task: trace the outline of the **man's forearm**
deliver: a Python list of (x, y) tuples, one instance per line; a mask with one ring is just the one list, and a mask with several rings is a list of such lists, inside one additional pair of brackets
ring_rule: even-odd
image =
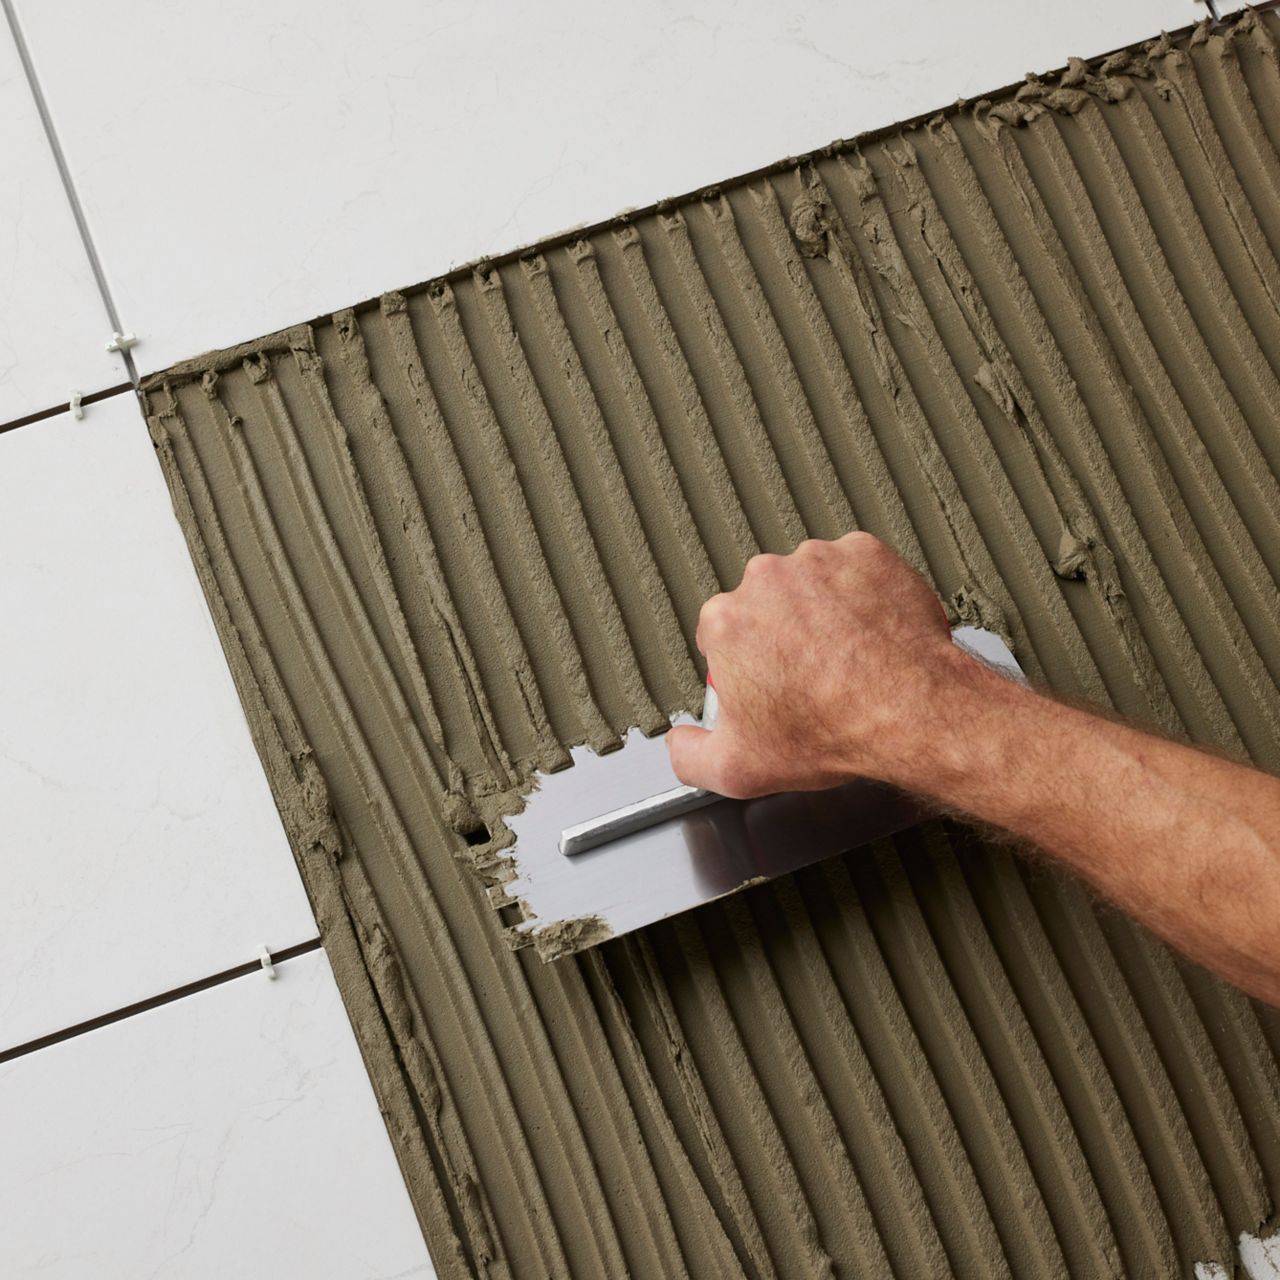
[(870, 534), (855, 531), (831, 543), (806, 541), (788, 556), (753, 557), (738, 587), (705, 603), (696, 638), (716, 678), (720, 713), (714, 730), (676, 725), (666, 738), (674, 769), (683, 782), (738, 798), (834, 786), (858, 775), (896, 783), (1037, 845), (1176, 946), (1255, 995), (1280, 1006), (1280, 780), (1056, 702), (997, 675), (953, 646), (943, 606), (924, 579)]
[(1013, 684), (960, 654), (952, 667), (941, 673), (928, 738), (894, 763), (891, 781), (1028, 841), (1090, 882), (1105, 896), (1185, 952), (1262, 999), (1280, 1005), (1280, 798), (1277, 780), (1235, 764), (1104, 719)]

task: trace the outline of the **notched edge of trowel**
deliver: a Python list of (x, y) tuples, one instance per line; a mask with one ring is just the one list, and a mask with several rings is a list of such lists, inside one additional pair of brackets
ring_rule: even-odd
[[(507, 888), (521, 879), (516, 837), (508, 822), (522, 814), (545, 777), (573, 768), (571, 748), (566, 748), (567, 764), (552, 770), (532, 769), (518, 790), (492, 795), (483, 815), (490, 839), (455, 849), (455, 857), (480, 884), (492, 909), (496, 912), (512, 909), (519, 919), (503, 926), (503, 936), (512, 952), (532, 947), (544, 962), (591, 948), (616, 936), (603, 916), (589, 914), (544, 921), (525, 898), (511, 895)], [(631, 726), (622, 734), (619, 751), (631, 732), (640, 732), (639, 726)], [(589, 750), (585, 743), (574, 746)]]
[[(537, 915), (526, 914), (520, 923), (510, 926), (504, 932), (512, 951), (532, 946), (542, 961), (550, 961), (586, 950), (609, 940), (615, 936), (614, 931), (605, 919), (598, 915), (586, 915), (541, 922)], [(527, 905), (522, 899), (516, 903), (523, 913), (527, 911)]]

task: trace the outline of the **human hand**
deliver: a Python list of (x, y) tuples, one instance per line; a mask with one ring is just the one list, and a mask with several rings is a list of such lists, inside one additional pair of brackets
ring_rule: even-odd
[(942, 605), (921, 576), (874, 536), (856, 531), (832, 542), (806, 541), (788, 556), (760, 555), (749, 561), (740, 586), (705, 602), (695, 640), (708, 662), (720, 703), (715, 729), (676, 725), (666, 736), (674, 770), (682, 782), (741, 799), (784, 791), (825, 789), (858, 776), (894, 781), (906, 776), (911, 758), (928, 741), (934, 692), (957, 658)]

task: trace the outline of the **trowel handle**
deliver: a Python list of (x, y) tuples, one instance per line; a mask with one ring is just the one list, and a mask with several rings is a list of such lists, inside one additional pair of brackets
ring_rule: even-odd
[(704, 700), (704, 708), (701, 720), (701, 727), (709, 730), (714, 728), (718, 715), (718, 696), (714, 687), (710, 673), (708, 671)]

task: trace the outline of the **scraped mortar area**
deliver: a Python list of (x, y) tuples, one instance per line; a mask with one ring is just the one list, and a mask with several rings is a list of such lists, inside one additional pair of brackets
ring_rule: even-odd
[[(749, 555), (865, 527), (924, 569), (958, 619), (1002, 631), (1033, 678), (1274, 768), (1280, 764), (1277, 603), (1280, 364), (1280, 88), (1272, 22), (1247, 17), (1222, 33), (1163, 43), (859, 148), (825, 154), (604, 230), (170, 370), (147, 388), (151, 431), (441, 1276), (1171, 1276), (1231, 1255), (1236, 1234), (1268, 1223), (1280, 1177), (1280, 1019), (1210, 980), (1067, 882), (942, 821), (554, 964), (507, 946), (518, 904), (495, 911), (513, 856), (504, 824), (539, 771), (699, 704), (703, 673), (691, 641), (700, 601), (736, 581)], [(548, 958), (600, 937), (589, 919), (536, 938)]]

